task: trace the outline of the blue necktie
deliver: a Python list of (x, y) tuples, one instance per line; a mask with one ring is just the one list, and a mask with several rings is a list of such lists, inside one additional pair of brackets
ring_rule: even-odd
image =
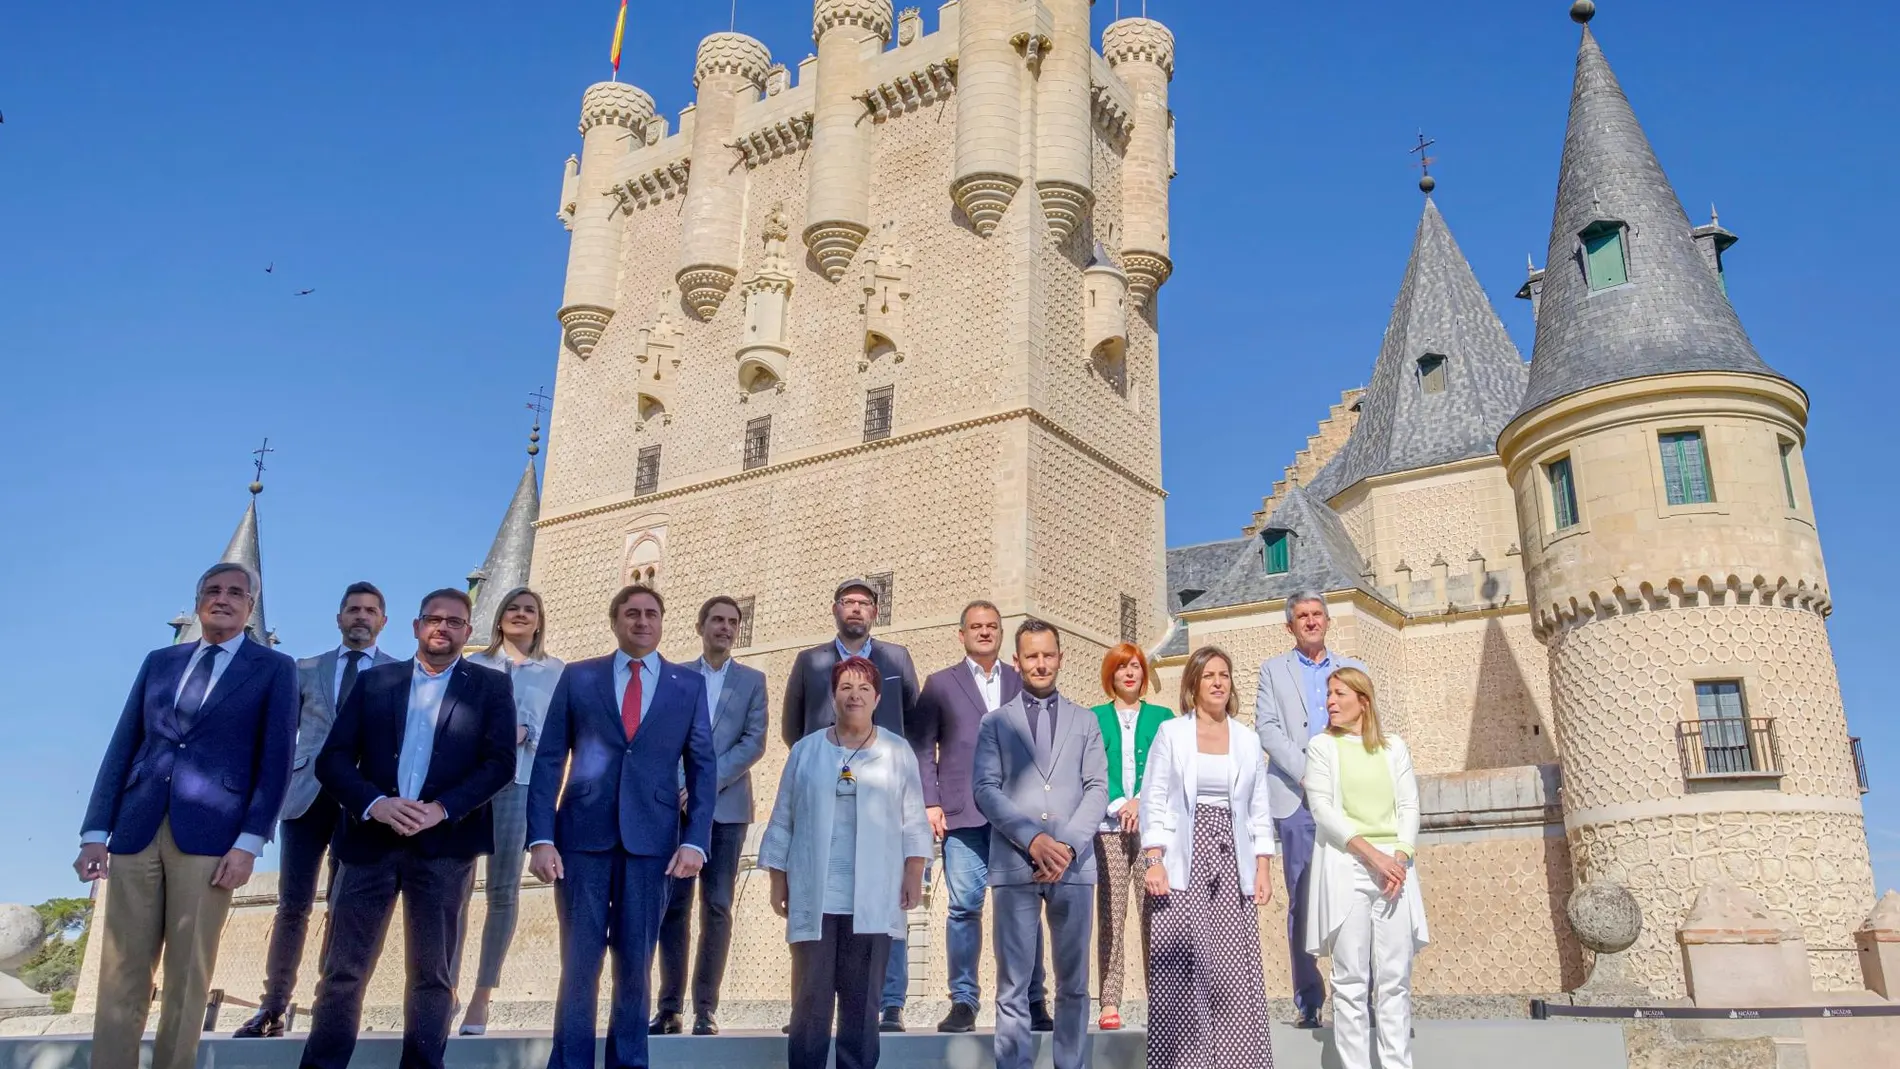
[(187, 730), (191, 727), (203, 705), (210, 689), (216, 656), (223, 651), (221, 646), (211, 645), (206, 647), (186, 681), (175, 706), (178, 722), (181, 730)]

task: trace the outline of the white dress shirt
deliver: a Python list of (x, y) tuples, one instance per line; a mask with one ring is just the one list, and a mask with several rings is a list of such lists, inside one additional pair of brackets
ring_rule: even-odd
[[(215, 645), (222, 651), (212, 665), (211, 676), (203, 701), (207, 706), (218, 683), (245, 640), (245, 635), (241, 630), (236, 636)], [(182, 694), (186, 682), (211, 644), (201, 639), (197, 648), (188, 660), (173, 696), (174, 705)], [(262, 854), (265, 841), (263, 837), (252, 833), (241, 833), (234, 842), (234, 848), (242, 849), (256, 857)], [(107, 831), (94, 829), (82, 832), (81, 844), (107, 843), (110, 835)]]
[(706, 693), (710, 718), (716, 724), (723, 690), (731, 663), (730, 656), (715, 670), (702, 659), (700, 671), (706, 682)]
[(973, 659), (966, 656), (966, 666), (970, 672), (983, 699), (986, 711), (994, 711), (1003, 704), (1002, 691), (1001, 663), (999, 659), (987, 674)]
[(1128, 709), (1116, 701), (1115, 710), (1120, 727), (1122, 776), (1123, 789), (1127, 794), (1123, 797), (1112, 799), (1108, 806), (1100, 830), (1116, 832), (1121, 831), (1120, 812), (1127, 804), (1130, 798), (1139, 797), (1131, 790), (1136, 781), (1136, 727), (1141, 711), (1140, 704)]
[(468, 657), (470, 662), (500, 671), (509, 676), (516, 712), (517, 726), (527, 728), (526, 737), (516, 748), (516, 772), (514, 781), (518, 786), (529, 783), (546, 715), (555, 688), (564, 669), (564, 661), (546, 655), (516, 663), (503, 653), (482, 652)]
[[(335, 675), (332, 682), (333, 709), (340, 708), (344, 696), (341, 690), (343, 678), (348, 666), (348, 656), (352, 651), (346, 646), (339, 646), (336, 653)], [(374, 644), (358, 652), (364, 655), (358, 663), (358, 676), (376, 663), (377, 646)]]
[[(429, 769), (441, 707), (455, 667), (454, 662), (436, 674), (429, 674), (419, 656), (413, 664), (402, 742), (398, 757), (397, 794), (404, 799), (418, 801)], [(374, 805), (383, 799), (376, 799), (364, 810), (363, 819), (368, 820)]]

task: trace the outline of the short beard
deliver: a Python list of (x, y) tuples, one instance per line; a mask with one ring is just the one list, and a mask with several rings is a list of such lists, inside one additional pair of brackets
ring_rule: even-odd
[(866, 637), (870, 629), (868, 624), (841, 622), (838, 629), (841, 636), (854, 641)]

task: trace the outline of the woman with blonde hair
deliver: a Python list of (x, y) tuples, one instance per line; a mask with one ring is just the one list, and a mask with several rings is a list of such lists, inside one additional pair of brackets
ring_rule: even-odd
[[(542, 643), (546, 617), (540, 595), (526, 586), (508, 591), (492, 625), (490, 642), (484, 650), (467, 658), (472, 663), (506, 673), (510, 679), (517, 712), (516, 775), (493, 801), (494, 851), (485, 864), (486, 907), (475, 988), (459, 1031), (461, 1035), (485, 1035), (491, 993), (500, 985), (502, 967), (516, 928), (521, 875), (525, 857), (527, 788), (543, 723), (564, 663), (546, 654)], [(451, 975), (459, 980), (462, 948), (458, 941)]]
[[(1100, 1012), (1097, 1026), (1106, 1031), (1123, 1027), (1119, 1009), (1123, 986), (1126, 917), (1132, 888), (1142, 881), (1144, 865), (1140, 841), (1139, 802), (1144, 772), (1155, 733), (1175, 715), (1166, 707), (1145, 702), (1142, 696), (1156, 688), (1149, 663), (1141, 647), (1125, 641), (1109, 651), (1101, 665), (1101, 683), (1109, 701), (1094, 708), (1103, 739), (1108, 769), (1109, 805), (1095, 839), (1100, 874), (1096, 886)], [(1149, 911), (1139, 910), (1142, 937), (1140, 948), (1145, 969), (1148, 958)]]
[(1376, 997), (1378, 1062), (1385, 1069), (1411, 1069), (1411, 976), (1413, 959), (1430, 939), (1413, 863), (1419, 826), (1417, 785), (1408, 749), (1399, 737), (1381, 729), (1370, 676), (1350, 666), (1333, 672), (1328, 681), (1328, 729), (1309, 741), (1304, 786), (1316, 827), (1316, 848), (1309, 893), (1307, 951), (1331, 958), (1335, 1044), (1343, 1069), (1370, 1069), (1372, 998)]
[(1185, 667), (1180, 694), (1181, 716), (1161, 724), (1150, 750), (1139, 810), (1151, 931), (1147, 973), (1149, 1006), (1148, 1069), (1272, 1069), (1257, 909), (1272, 897), (1271, 858), (1277, 848), (1269, 805), (1267, 762), (1253, 730), (1237, 722), (1231, 656), (1212, 646), (1195, 651)]

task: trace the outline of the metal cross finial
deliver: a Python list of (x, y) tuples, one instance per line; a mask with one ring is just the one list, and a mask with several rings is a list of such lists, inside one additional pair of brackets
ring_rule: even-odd
[(261, 492), (262, 486), (261, 478), (266, 466), (265, 459), (267, 454), (276, 452), (268, 446), (268, 437), (266, 437), (259, 449), (252, 451), (252, 455), (256, 458), (254, 462), (255, 475), (254, 480), (249, 489), (254, 495)]
[(1421, 129), (1418, 134), (1418, 144), (1407, 151), (1418, 155), (1419, 159), (1416, 165), (1423, 171), (1419, 184), (1420, 190), (1429, 194), (1435, 187), (1435, 180), (1430, 176), (1429, 167), (1436, 159), (1427, 155), (1427, 149), (1436, 143), (1435, 138), (1428, 138)]
[(540, 452), (540, 428), (543, 417), (550, 407), (551, 399), (545, 392), (545, 387), (539, 387), (536, 392), (530, 395), (530, 399), (524, 406), (535, 413), (534, 424), (529, 437), (530, 444), (527, 451), (531, 458)]

